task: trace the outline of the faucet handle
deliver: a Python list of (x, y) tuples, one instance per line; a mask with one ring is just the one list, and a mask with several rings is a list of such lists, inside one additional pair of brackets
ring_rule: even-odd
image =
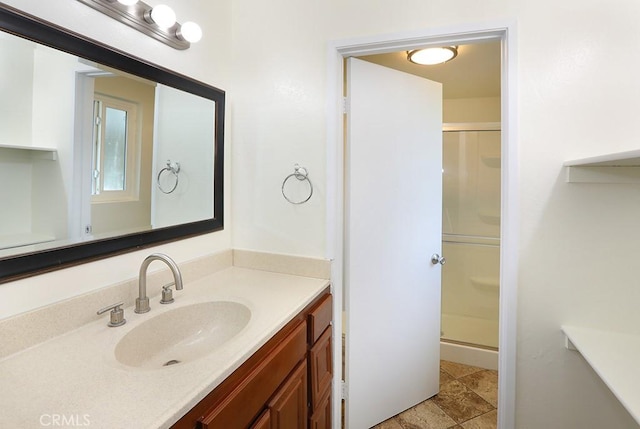
[(172, 296), (173, 290), (170, 288), (175, 285), (175, 282), (172, 282), (162, 286), (162, 298), (160, 302), (162, 304), (169, 304), (174, 302), (173, 294)]
[(121, 307), (124, 305), (124, 302), (120, 302), (103, 308), (97, 311), (97, 314), (100, 315), (110, 310), (111, 310), (110, 315), (110, 320), (108, 324), (109, 327), (115, 327), (123, 325), (126, 323), (126, 319), (124, 317), (124, 311)]

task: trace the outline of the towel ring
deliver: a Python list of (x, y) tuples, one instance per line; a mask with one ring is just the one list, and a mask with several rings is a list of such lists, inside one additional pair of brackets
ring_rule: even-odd
[[(157, 183), (159, 190), (165, 194), (169, 194), (175, 191), (177, 187), (179, 182), (179, 178), (178, 174), (180, 170), (180, 166), (179, 162), (172, 162), (169, 160), (166, 161), (166, 167), (160, 170), (157, 176)], [(162, 174), (166, 172), (174, 175), (175, 181), (174, 185), (168, 190), (164, 189), (160, 181)]]
[[(313, 193), (313, 186), (308, 176), (308, 172), (306, 168), (302, 167), (295, 163), (293, 173), (288, 175), (284, 180), (282, 184), (282, 195), (289, 203), (297, 205), (305, 203), (312, 197)], [(285, 185), (290, 178), (294, 177), (300, 181), (306, 181), (309, 183), (310, 191), (308, 196), (304, 200), (298, 201), (292, 201), (285, 193)]]

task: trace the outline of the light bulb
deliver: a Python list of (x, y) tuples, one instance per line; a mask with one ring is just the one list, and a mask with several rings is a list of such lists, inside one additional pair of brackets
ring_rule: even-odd
[(194, 22), (188, 21), (181, 25), (180, 29), (178, 31), (178, 36), (191, 43), (195, 43), (202, 39), (202, 31), (200, 26)]
[(118, 2), (124, 5), (129, 6), (136, 4), (139, 1), (137, 0), (118, 0)]
[(168, 6), (164, 5), (159, 5), (152, 8), (150, 15), (152, 20), (159, 26), (164, 28), (168, 28), (174, 25), (176, 21), (176, 15), (174, 11)]

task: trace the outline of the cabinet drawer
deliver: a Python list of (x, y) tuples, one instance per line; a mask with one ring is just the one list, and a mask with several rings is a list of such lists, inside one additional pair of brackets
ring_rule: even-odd
[(311, 349), (309, 354), (310, 366), (311, 390), (311, 406), (313, 413), (317, 409), (321, 400), (327, 391), (331, 389), (332, 375), (332, 331), (328, 327), (316, 343)]
[(306, 340), (306, 323), (303, 322), (294, 329), (265, 360), (260, 363), (223, 401), (199, 419), (199, 428), (206, 429), (245, 429), (257, 417), (267, 401), (274, 393), (287, 376), (305, 356), (307, 347)]
[(332, 317), (332, 295), (327, 295), (309, 314), (309, 343), (314, 344), (330, 324)]

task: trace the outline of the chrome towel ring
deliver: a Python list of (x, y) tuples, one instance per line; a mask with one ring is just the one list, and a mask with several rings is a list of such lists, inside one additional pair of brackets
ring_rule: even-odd
[[(160, 170), (157, 176), (157, 183), (159, 190), (165, 194), (169, 194), (175, 191), (177, 187), (179, 182), (179, 178), (178, 174), (180, 170), (180, 166), (179, 162), (171, 162), (171, 160), (167, 160), (166, 167)], [(161, 183), (161, 177), (165, 171), (168, 175), (169, 173), (173, 175), (175, 179), (173, 186), (168, 190), (163, 187)]]
[[(297, 205), (305, 203), (312, 197), (313, 193), (313, 186), (308, 176), (308, 172), (306, 168), (302, 167), (295, 163), (293, 173), (288, 175), (284, 180), (282, 184), (282, 195), (289, 203)], [(305, 199), (298, 201), (294, 201), (287, 196), (285, 192), (285, 184), (293, 177), (300, 181), (307, 181), (309, 185), (309, 195)]]

